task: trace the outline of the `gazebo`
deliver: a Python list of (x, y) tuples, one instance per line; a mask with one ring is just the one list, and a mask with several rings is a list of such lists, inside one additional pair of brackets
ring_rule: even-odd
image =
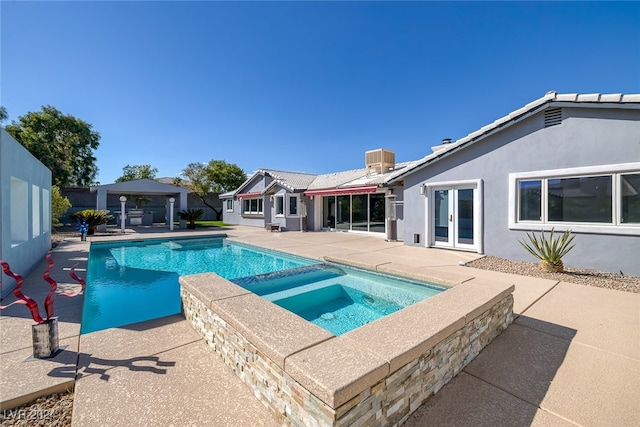
[[(97, 192), (97, 198), (96, 208), (100, 210), (107, 209), (107, 194), (128, 195), (139, 195), (143, 196), (147, 195), (166, 196), (166, 200), (167, 222), (169, 217), (170, 203), (170, 199), (173, 197), (179, 210), (188, 210), (187, 196), (191, 190), (176, 186), (159, 182), (149, 179), (136, 180), (96, 186), (90, 188), (90, 192)], [(186, 227), (186, 221), (180, 220), (180, 227)]]

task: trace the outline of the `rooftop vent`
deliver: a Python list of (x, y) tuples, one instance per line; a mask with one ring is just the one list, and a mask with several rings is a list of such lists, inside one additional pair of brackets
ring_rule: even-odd
[(385, 173), (394, 168), (395, 166), (395, 154), (393, 151), (381, 148), (381, 149), (372, 150), (365, 152), (365, 166), (367, 169), (374, 170), (378, 173)]
[(562, 122), (562, 108), (550, 108), (545, 110), (544, 117), (544, 128), (549, 127), (561, 124)]
[(444, 144), (442, 145), (449, 144), (453, 141), (452, 140), (451, 138), (445, 138), (442, 140), (442, 144)]

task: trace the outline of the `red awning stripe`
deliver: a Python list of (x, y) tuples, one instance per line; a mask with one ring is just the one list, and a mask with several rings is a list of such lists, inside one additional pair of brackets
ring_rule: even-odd
[(323, 196), (339, 195), (354, 194), (359, 194), (376, 193), (378, 186), (374, 185), (372, 186), (355, 187), (343, 188), (334, 188), (315, 190), (309, 190), (304, 192), (304, 196), (314, 196), (318, 195)]
[(255, 193), (242, 193), (237, 195), (237, 198), (241, 199), (244, 198), (261, 198), (262, 196), (263, 195), (259, 192)]

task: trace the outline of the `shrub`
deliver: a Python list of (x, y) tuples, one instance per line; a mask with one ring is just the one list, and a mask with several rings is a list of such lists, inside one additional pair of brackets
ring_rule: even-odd
[(554, 235), (555, 231), (553, 227), (548, 238), (547, 238), (542, 230), (539, 238), (533, 233), (527, 233), (529, 243), (520, 240), (518, 241), (527, 251), (540, 260), (541, 269), (546, 272), (562, 272), (564, 268), (562, 258), (576, 245), (571, 243), (575, 236), (572, 236), (570, 230), (565, 231), (557, 240)]
[(62, 196), (59, 186), (52, 185), (51, 190), (51, 222), (53, 227), (58, 227), (63, 226), (59, 219), (63, 216), (72, 205), (67, 197)]
[(179, 219), (184, 220), (189, 222), (187, 227), (190, 229), (195, 229), (195, 221), (199, 220), (204, 214), (204, 209), (190, 209), (188, 210), (183, 210), (178, 213)]
[(88, 226), (88, 235), (93, 235), (95, 232), (95, 227), (99, 225), (106, 224), (115, 218), (111, 215), (110, 215), (108, 210), (98, 210), (89, 209), (81, 211), (71, 214), (71, 218), (76, 221), (84, 219)]

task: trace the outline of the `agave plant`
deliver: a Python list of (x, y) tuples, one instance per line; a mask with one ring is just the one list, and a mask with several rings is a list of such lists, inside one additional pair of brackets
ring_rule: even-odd
[(199, 220), (204, 214), (204, 209), (191, 209), (178, 212), (179, 219), (188, 221), (187, 228), (191, 229), (195, 229), (195, 221)]
[(576, 245), (571, 243), (575, 236), (572, 236), (570, 230), (565, 231), (557, 240), (554, 235), (555, 231), (553, 227), (548, 238), (542, 230), (539, 238), (533, 233), (526, 233), (530, 242), (518, 241), (527, 251), (540, 260), (541, 269), (546, 272), (562, 272), (564, 268), (562, 258)]
[(86, 221), (86, 225), (88, 226), (88, 235), (93, 235), (95, 231), (95, 227), (99, 225), (106, 224), (115, 218), (111, 215), (110, 215), (108, 210), (100, 210), (86, 209), (88, 210), (79, 211), (72, 214), (70, 216), (73, 220), (80, 221)]

